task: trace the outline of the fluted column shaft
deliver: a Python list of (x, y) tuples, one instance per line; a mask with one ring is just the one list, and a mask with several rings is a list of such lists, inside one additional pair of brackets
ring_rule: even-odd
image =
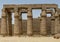
[(14, 8), (14, 14), (15, 12), (14, 17), (14, 35), (17, 36), (20, 34), (19, 31), (20, 30), (19, 27), (19, 18), (18, 9), (16, 8)]
[(32, 11), (29, 7), (27, 17), (27, 35), (32, 35), (33, 31), (32, 28), (33, 30), (32, 25)]
[(3, 36), (7, 35), (7, 15), (5, 9), (2, 10), (2, 15), (1, 26), (1, 33)]
[(46, 23), (46, 14), (45, 10), (43, 10), (41, 15), (40, 24), (40, 34), (42, 35), (46, 35), (47, 34)]

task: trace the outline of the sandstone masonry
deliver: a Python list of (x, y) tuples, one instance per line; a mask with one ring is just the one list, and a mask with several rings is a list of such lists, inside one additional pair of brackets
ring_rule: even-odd
[[(0, 35), (5, 36), (17, 36), (24, 35), (25, 34), (29, 36), (35, 35), (39, 34), (37, 35), (45, 35), (43, 36), (50, 35), (60, 33), (60, 9), (59, 9), (57, 4), (19, 4), (21, 5), (10, 4), (6, 5), (8, 4), (4, 5), (3, 4), (2, 15), (1, 21), (0, 28), (1, 26), (0, 31)], [(42, 13), (41, 11), (41, 17), (39, 17), (36, 19), (32, 18), (32, 9), (41, 9)], [(27, 13), (27, 20), (22, 20), (22, 13)], [(14, 13), (14, 26), (12, 26), (12, 13)], [(47, 14), (51, 14), (51, 17), (47, 17)], [(54, 9), (54, 10), (53, 11), (53, 9)], [(22, 26), (22, 24), (23, 24), (23, 25)], [(36, 24), (36, 25), (35, 26), (35, 24)]]

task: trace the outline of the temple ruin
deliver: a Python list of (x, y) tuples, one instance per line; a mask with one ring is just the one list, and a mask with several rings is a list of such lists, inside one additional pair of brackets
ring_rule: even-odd
[[(57, 4), (22, 4), (18, 5), (12, 4), (7, 4), (3, 5), (2, 13), (2, 17), (0, 21), (1, 21), (0, 27), (1, 25), (0, 31), (0, 35), (7, 36), (17, 36), (24, 35), (25, 34), (29, 36), (35, 35), (39, 34), (37, 35), (42, 35), (46, 36), (47, 35), (51, 35), (55, 34), (60, 33), (60, 9), (59, 9)], [(37, 19), (32, 18), (32, 9), (41, 9), (41, 11), (42, 11), (40, 16), (42, 16), (37, 18)], [(27, 20), (22, 20), (22, 13), (27, 13)], [(14, 13), (14, 26), (12, 26), (12, 13)], [(51, 14), (51, 17), (47, 17), (47, 13)], [(34, 24), (35, 22), (36, 24), (36, 25)], [(22, 24), (23, 22), (23, 26)], [(36, 22), (37, 22), (38, 23), (36, 23)]]

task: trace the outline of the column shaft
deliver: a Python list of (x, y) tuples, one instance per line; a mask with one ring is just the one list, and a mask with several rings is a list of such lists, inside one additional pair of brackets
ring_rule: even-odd
[(51, 21), (51, 34), (54, 34), (55, 23), (55, 19), (52, 18)]
[(55, 17), (55, 30), (54, 28), (55, 32), (54, 30), (55, 34), (58, 33), (58, 27), (59, 23), (58, 18), (59, 20), (58, 15), (56, 10)]
[(23, 32), (22, 31), (22, 15), (20, 11), (19, 21), (19, 25), (20, 31), (20, 36)]
[(2, 15), (1, 26), (1, 33), (4, 37), (5, 36), (7, 35), (7, 15), (5, 11), (5, 9), (2, 10)]
[(46, 35), (47, 34), (46, 23), (46, 15), (45, 10), (43, 10), (41, 16), (40, 27), (40, 34), (42, 35)]
[(7, 27), (8, 31), (8, 35), (11, 36), (12, 36), (12, 19), (10, 11), (8, 14), (8, 24), (7, 22), (8, 29)]
[(28, 11), (27, 19), (28, 17), (27, 22), (27, 33), (28, 35), (32, 35), (33, 31), (32, 30), (32, 10), (30, 8)]
[(15, 10), (14, 19), (14, 35), (17, 36), (20, 34), (19, 29), (20, 31), (19, 26), (19, 18), (18, 9), (16, 7), (15, 9), (14, 12)]
[(54, 30), (55, 34), (58, 33), (58, 27), (59, 23), (58, 22), (58, 18), (55, 18), (55, 32)]

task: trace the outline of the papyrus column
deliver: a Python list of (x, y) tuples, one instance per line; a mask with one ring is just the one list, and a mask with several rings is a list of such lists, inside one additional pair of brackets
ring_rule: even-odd
[(59, 16), (59, 27), (58, 31), (60, 34), (60, 13)]
[(20, 34), (19, 31), (19, 19), (18, 8), (14, 8), (14, 36), (18, 36)]
[(1, 26), (1, 35), (6, 36), (7, 34), (7, 15), (5, 9), (2, 10), (2, 15)]
[(55, 34), (58, 33), (58, 28), (59, 22), (58, 18), (59, 20), (58, 15), (56, 10), (55, 17), (55, 27), (54, 32)]
[(55, 19), (53, 15), (51, 18), (51, 34), (54, 34), (55, 23)]
[(33, 31), (32, 24), (32, 9), (30, 8), (28, 9), (27, 20), (27, 35), (32, 35)]
[(40, 20), (40, 34), (42, 35), (46, 35), (47, 34), (46, 23), (46, 14), (45, 10), (42, 10), (42, 12)]
[(8, 35), (11, 36), (12, 36), (12, 16), (11, 12), (8, 12), (7, 17), (7, 24), (8, 28), (7, 26), (8, 31)]
[(20, 9), (19, 13), (20, 17), (19, 15), (19, 25), (20, 31), (20, 35), (23, 34), (22, 29), (22, 14)]

